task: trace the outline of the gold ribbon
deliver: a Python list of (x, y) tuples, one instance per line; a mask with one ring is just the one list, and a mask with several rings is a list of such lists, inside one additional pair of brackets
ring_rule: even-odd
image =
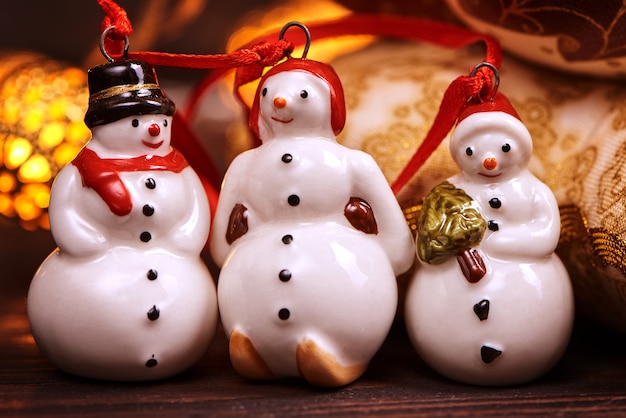
[(145, 84), (131, 84), (115, 86), (106, 89), (91, 95), (89, 100), (92, 102), (120, 95), (124, 93), (142, 90), (151, 90), (160, 89), (159, 85), (154, 83), (149, 83)]

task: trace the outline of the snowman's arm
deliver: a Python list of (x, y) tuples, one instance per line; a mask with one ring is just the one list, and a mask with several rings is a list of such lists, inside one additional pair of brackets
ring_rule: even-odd
[(211, 255), (215, 263), (220, 267), (223, 265), (230, 251), (231, 247), (226, 238), (227, 231), (231, 212), (236, 204), (240, 203), (240, 181), (245, 181), (245, 170), (249, 160), (248, 153), (243, 153), (236, 157), (229, 167), (224, 177), (221, 190), (219, 196), (218, 204), (214, 216), (210, 239), (210, 249)]
[(372, 208), (378, 227), (378, 233), (375, 237), (387, 254), (396, 274), (400, 274), (408, 270), (414, 261), (415, 253), (415, 243), (405, 217), (385, 177), (375, 161), (370, 155), (360, 151), (353, 151), (361, 155), (355, 160), (359, 162), (351, 166), (353, 181), (352, 196), (364, 199)]
[(89, 218), (90, 208), (86, 207), (83, 193), (85, 189), (82, 184), (81, 176), (73, 165), (69, 164), (61, 170), (55, 179), (51, 192), (49, 212), (51, 231), (57, 245), (63, 253), (75, 256), (89, 255), (102, 251), (105, 247), (107, 239), (99, 230), (98, 226)]
[(205, 245), (208, 238), (210, 225), (210, 209), (206, 193), (200, 180), (191, 167), (188, 167), (180, 174), (184, 176), (185, 186), (189, 188), (189, 202), (190, 209), (187, 217), (181, 220), (173, 232), (172, 239), (175, 248), (185, 253), (199, 253)]
[(529, 233), (536, 244), (535, 250), (543, 254), (548, 255), (554, 252), (558, 244), (560, 236), (560, 214), (557, 201), (552, 192), (546, 185), (538, 181), (533, 197), (532, 216), (533, 221), (528, 226)]
[(560, 235), (560, 215), (557, 202), (550, 189), (538, 180), (534, 186), (533, 197), (529, 203), (530, 207), (519, 209), (528, 211), (528, 221), (513, 225), (507, 224), (497, 231), (490, 234), (485, 241), (489, 248), (488, 252), (501, 258), (516, 258), (521, 257), (525, 258), (544, 257), (551, 255), (557, 247)]

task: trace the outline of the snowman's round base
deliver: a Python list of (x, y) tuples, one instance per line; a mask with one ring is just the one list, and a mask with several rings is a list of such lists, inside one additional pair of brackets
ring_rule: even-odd
[[(303, 377), (312, 384), (320, 386), (339, 386), (347, 384), (359, 377), (384, 341), (392, 324), (397, 304), (397, 291), (394, 273), (385, 253), (375, 240), (359, 231), (330, 223), (313, 223), (286, 227), (277, 225), (261, 226), (242, 237), (221, 270), (218, 289), (218, 296), (222, 319), (226, 333), (231, 336), (231, 358), (237, 370), (247, 377), (264, 379), (268, 376), (278, 378)], [(279, 272), (290, 272), (285, 278)]]
[(544, 374), (558, 362), (567, 347), (572, 330), (574, 314), (573, 292), (563, 265), (555, 255), (541, 262), (519, 264), (489, 259), (489, 272), (477, 283), (469, 283), (462, 274), (455, 258), (438, 265), (420, 264), (408, 288), (405, 311), (405, 319), (409, 336), (420, 357), (433, 369), (452, 380), (475, 385), (496, 386), (526, 383)]
[[(79, 263), (57, 250), (48, 257), (33, 279), (28, 294), (28, 315), (33, 335), (41, 351), (55, 366), (68, 373), (89, 378), (122, 381), (141, 381), (161, 379), (180, 373), (198, 361), (208, 348), (217, 327), (218, 313), (215, 285), (207, 269), (200, 259), (194, 260), (174, 256), (158, 251), (152, 253), (119, 246), (109, 251), (106, 256)], [(160, 266), (157, 279), (145, 271), (145, 265)]]

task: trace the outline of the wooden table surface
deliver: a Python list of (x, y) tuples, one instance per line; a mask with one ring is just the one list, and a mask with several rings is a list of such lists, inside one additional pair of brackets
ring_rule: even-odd
[(351, 385), (336, 389), (313, 388), (299, 379), (260, 383), (244, 380), (233, 371), (228, 360), (226, 340), (221, 332), (201, 361), (189, 370), (173, 378), (151, 383), (124, 383), (95, 381), (72, 376), (55, 369), (40, 353), (31, 336), (25, 312), (25, 299), (30, 279), (40, 263), (55, 246), (48, 232), (25, 232), (10, 224), (0, 224), (0, 417), (59, 416), (197, 417), (206, 416), (411, 416), (572, 416), (589, 417), (626, 416), (626, 336), (609, 332), (578, 318), (570, 345), (562, 361), (544, 377), (525, 385), (495, 388), (470, 386), (449, 381), (430, 370), (414, 353), (400, 321), (395, 326), (365, 375)]

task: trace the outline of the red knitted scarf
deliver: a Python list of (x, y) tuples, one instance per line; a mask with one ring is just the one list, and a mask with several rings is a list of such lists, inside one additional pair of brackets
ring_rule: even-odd
[(130, 194), (121, 179), (119, 173), (123, 172), (156, 170), (161, 171), (170, 171), (178, 173), (189, 165), (181, 153), (174, 149), (166, 157), (145, 155), (133, 158), (115, 159), (102, 159), (92, 150), (85, 147), (71, 163), (77, 167), (82, 179), (83, 186), (94, 189), (105, 202), (113, 213), (119, 216), (127, 215), (132, 210), (132, 202)]

